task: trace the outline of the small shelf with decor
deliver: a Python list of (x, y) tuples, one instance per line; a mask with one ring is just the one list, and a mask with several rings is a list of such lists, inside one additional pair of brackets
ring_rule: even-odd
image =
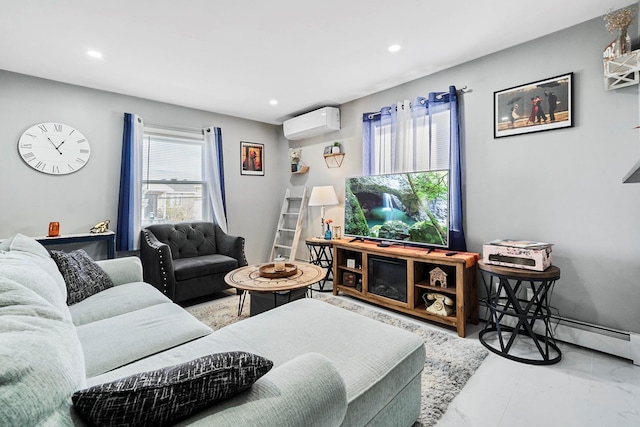
[(305, 166), (307, 165), (303, 166), (299, 166), (298, 170), (296, 171), (292, 171), (291, 174), (304, 174), (308, 173), (309, 169), (309, 166)]
[(328, 168), (338, 168), (342, 165), (345, 154), (346, 153), (331, 153), (329, 154), (324, 154), (324, 156), (325, 162)]
[(640, 83), (640, 50), (635, 50), (627, 54), (614, 58), (604, 60), (604, 74), (605, 90), (611, 90), (634, 85)]
[(362, 288), (364, 272), (362, 268), (363, 257), (363, 253), (358, 251), (341, 250), (334, 254), (338, 256), (338, 259), (334, 258), (334, 265), (336, 264), (340, 266), (340, 278), (334, 278), (334, 282), (344, 287), (343, 291), (346, 294), (362, 298), (363, 289)]
[(309, 171), (309, 167), (305, 165), (301, 158), (302, 156), (302, 148), (301, 147), (297, 148), (290, 148), (289, 150), (290, 170), (291, 174), (305, 174)]
[(639, 50), (631, 50), (632, 45), (629, 33), (629, 28), (634, 19), (635, 9), (630, 7), (614, 10), (610, 10), (603, 17), (606, 23), (605, 27), (608, 32), (617, 34), (616, 38), (606, 46), (603, 52), (604, 78), (605, 89), (610, 90), (634, 85), (640, 83), (640, 59)]

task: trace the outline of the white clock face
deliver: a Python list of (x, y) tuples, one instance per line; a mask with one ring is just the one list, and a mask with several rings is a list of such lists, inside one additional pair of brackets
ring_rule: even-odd
[(88, 141), (82, 133), (70, 126), (59, 123), (39, 123), (26, 130), (19, 139), (18, 150), (21, 157), (29, 166), (38, 171), (49, 174), (58, 175), (70, 174), (79, 170), (87, 164), (90, 156), (90, 146)]

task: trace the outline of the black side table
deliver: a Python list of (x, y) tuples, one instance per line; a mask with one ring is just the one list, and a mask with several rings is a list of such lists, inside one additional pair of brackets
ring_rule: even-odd
[(333, 289), (325, 289), (326, 281), (333, 281), (333, 252), (332, 248), (333, 244), (331, 240), (320, 238), (309, 238), (304, 239), (309, 251), (309, 261), (310, 263), (321, 267), (328, 270), (323, 280), (318, 283), (319, 289), (311, 288), (314, 290), (320, 292), (331, 292)]
[[(555, 281), (560, 278), (560, 269), (553, 265), (541, 272), (487, 264), (480, 261), (478, 264), (487, 295), (486, 302), (489, 314), (485, 327), (479, 334), (479, 340), (490, 351), (514, 361), (537, 365), (549, 365), (561, 361), (561, 352), (556, 343), (551, 328), (549, 302)], [(515, 354), (513, 344), (519, 337), (531, 340), (541, 357), (527, 357)], [(534, 332), (534, 326), (541, 323), (545, 333)], [(529, 298), (522, 298), (518, 294), (526, 291), (530, 292)], [(492, 345), (487, 342), (489, 338), (497, 339), (498, 345)], [(492, 284), (498, 279), (497, 289), (492, 292)]]

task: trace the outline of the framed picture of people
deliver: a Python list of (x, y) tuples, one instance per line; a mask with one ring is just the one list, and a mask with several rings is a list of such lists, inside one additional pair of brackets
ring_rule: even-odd
[(248, 142), (243, 141), (241, 144), (241, 175), (245, 175), (264, 176), (264, 144)]
[(566, 74), (494, 92), (494, 138), (498, 138), (535, 132), (573, 127), (572, 95), (572, 81), (573, 73)]

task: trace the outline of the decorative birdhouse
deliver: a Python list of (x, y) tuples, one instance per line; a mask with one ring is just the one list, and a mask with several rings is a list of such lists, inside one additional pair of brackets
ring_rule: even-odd
[(430, 280), (430, 286), (439, 286), (444, 288), (448, 288), (447, 281), (447, 273), (440, 268), (436, 267), (429, 272)]

